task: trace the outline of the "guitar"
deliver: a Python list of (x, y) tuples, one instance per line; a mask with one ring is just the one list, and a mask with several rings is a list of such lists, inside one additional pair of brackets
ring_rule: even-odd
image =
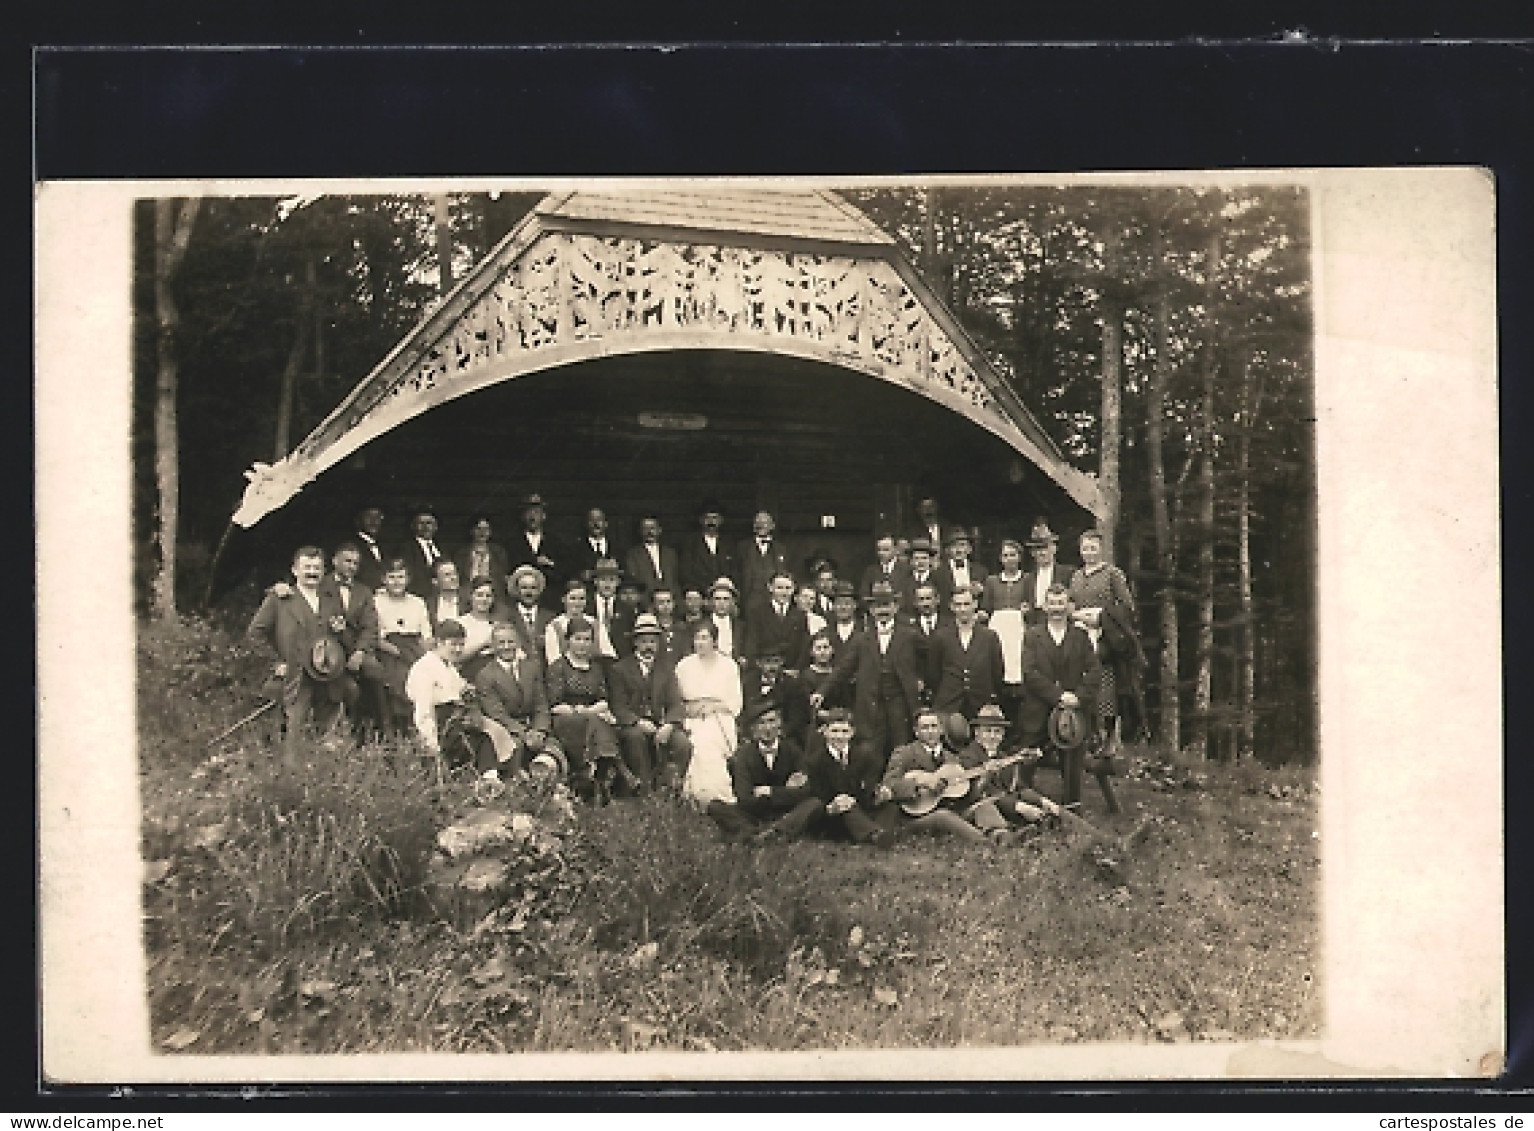
[(936, 770), (941, 780), (936, 787), (920, 786), (916, 797), (899, 802), (901, 808), (908, 816), (919, 817), (933, 812), (944, 800), (962, 798), (969, 790), (972, 782), (992, 772), (1025, 760), (1025, 755), (1019, 753), (991, 760), (968, 771), (957, 762), (946, 762)]

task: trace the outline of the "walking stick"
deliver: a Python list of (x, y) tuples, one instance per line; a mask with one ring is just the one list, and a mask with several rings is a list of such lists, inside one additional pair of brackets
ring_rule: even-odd
[(245, 716), (214, 738), (207, 744), (207, 748), (211, 748), (244, 726), (258, 718), (277, 705), (277, 699), (271, 699)]

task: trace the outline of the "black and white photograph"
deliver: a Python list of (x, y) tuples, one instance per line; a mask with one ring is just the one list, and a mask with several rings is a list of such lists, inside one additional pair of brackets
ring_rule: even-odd
[[(1395, 959), (1370, 952), (1421, 892), (1358, 879), (1364, 865), (1394, 871), (1401, 842), (1369, 831), (1423, 803), (1411, 771), (1365, 786), (1395, 733), (1359, 722), (1358, 664), (1398, 662), (1358, 641), (1401, 566), (1367, 545), (1417, 503), (1350, 465), (1368, 446), (1410, 445), (1485, 489), (1484, 465), (1458, 463), (1428, 422), (1381, 414), (1368, 435), (1339, 424), (1380, 369), (1342, 322), (1372, 319), (1392, 262), (1345, 222), (1393, 193), (1300, 169), (1247, 174), (124, 185), (96, 210), (127, 236), (103, 288), (126, 316), (119, 416), (129, 442), (114, 489), (77, 503), (123, 510), (122, 601), (123, 763), (44, 786), (44, 866), (71, 907), (98, 889), (131, 914), (119, 996), (139, 1002), (120, 1034), (165, 1080), (372, 1075), (375, 1057), (428, 1054), (407, 1076), (669, 1073), (751, 1075), (743, 1054), (822, 1054), (820, 1074), (879, 1075), (880, 1055), (944, 1052), (955, 1073), (1032, 1077), (1494, 1073), (1501, 1029), (1499, 904), (1447, 942), (1440, 987), (1458, 1013), (1394, 1025), (1385, 1057), (1422, 1028), (1448, 1033), (1428, 1064), (1365, 1061), (1357, 1020), (1378, 1015)], [(46, 802), (110, 781), (120, 867), (93, 876)], [(1479, 867), (1454, 871), (1463, 890), (1500, 892), (1500, 813), (1459, 844)], [(1497, 737), (1463, 755), (1456, 788), (1483, 808), (1501, 756)], [(1489, 224), (1490, 194), (1466, 171), (1429, 181), (1468, 215)], [(1470, 352), (1475, 413), (1495, 380), (1454, 323), (1443, 333)], [(1484, 283), (1490, 252), (1460, 241), (1446, 258)], [(86, 241), (64, 192), (38, 204)], [(1494, 430), (1490, 546), (1478, 546), (1496, 587)], [(1469, 290), (1440, 319), (1485, 320)], [(57, 683), (44, 718), (73, 712)], [(1436, 250), (1400, 276), (1433, 274)], [(1352, 276), (1321, 271), (1327, 248)]]

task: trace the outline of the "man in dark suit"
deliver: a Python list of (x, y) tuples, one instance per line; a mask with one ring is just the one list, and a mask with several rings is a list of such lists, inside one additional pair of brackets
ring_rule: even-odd
[(955, 593), (950, 601), (955, 623), (936, 632), (930, 646), (927, 669), (927, 686), (932, 690), (933, 706), (944, 718), (959, 713), (966, 720), (998, 695), (1001, 688), (1003, 661), (1000, 639), (992, 630), (976, 623), (976, 598), (967, 589)]
[(599, 507), (593, 507), (586, 512), (584, 532), (569, 551), (569, 564), (572, 576), (588, 579), (597, 562), (602, 559), (623, 560), (624, 552), (610, 532), (608, 520), (604, 510)]
[(859, 607), (856, 591), (850, 582), (838, 581), (834, 591), (832, 611), (826, 630), (831, 641), (835, 658), (839, 658), (852, 644), (854, 640), (863, 631), (859, 616)]
[(332, 571), (321, 580), (319, 587), (322, 601), (331, 600), (343, 611), (345, 625), (337, 635), (347, 655), (346, 673), (338, 678), (356, 681), (359, 690), (351, 693), (343, 689), (344, 699), (349, 702), (361, 698), (377, 727), (385, 727), (390, 719), (383, 668), (374, 654), (379, 640), (379, 624), (372, 590), (360, 581), (361, 549), (355, 543), (342, 542), (332, 556)]
[(867, 603), (875, 583), (882, 583), (890, 587), (896, 598), (898, 608), (909, 609), (914, 607), (914, 589), (909, 564), (901, 560), (897, 550), (894, 535), (884, 533), (875, 541), (876, 562), (864, 570), (859, 589), (861, 598)]
[(829, 625), (834, 617), (834, 603), (838, 580), (836, 562), (828, 560), (823, 560), (815, 564), (813, 572), (813, 581), (816, 593), (815, 602), (815, 610)]
[(936, 585), (930, 582), (915, 589), (915, 611), (905, 618), (905, 622), (916, 634), (919, 669), (923, 674), (923, 680), (925, 685), (928, 660), (932, 643), (939, 630), (949, 627), (954, 623), (952, 613), (941, 608)]
[(381, 531), (385, 513), (377, 507), (367, 506), (358, 511), (354, 519), (354, 528), (351, 538), (359, 548), (359, 565), (356, 580), (371, 593), (382, 587), (384, 568), (388, 556), (381, 542)]
[(541, 604), (547, 581), (541, 571), (530, 565), (521, 565), (512, 570), (508, 578), (508, 587), (514, 600), (506, 619), (515, 632), (520, 649), (541, 668), (544, 658), (544, 641), (548, 624), (557, 615)]
[[(321, 729), (331, 724), (343, 705), (344, 684), (337, 678), (345, 662), (337, 638), (345, 626), (345, 616), (335, 596), (320, 594), (320, 583), (324, 572), (322, 551), (316, 546), (302, 546), (295, 552), (292, 568), (295, 584), (274, 586), (266, 595), (247, 631), (250, 639), (276, 653), (275, 675), (282, 680), (282, 702), (286, 723), (283, 758), (291, 764), (297, 760), (301, 728), (311, 712)], [(328, 639), (337, 654), (334, 666), (315, 663), (315, 644), (324, 645)]]
[(1045, 622), (1044, 599), (1049, 589), (1056, 584), (1068, 589), (1075, 568), (1056, 562), (1058, 537), (1050, 528), (1046, 520), (1041, 518), (1036, 520), (1026, 544), (1033, 558), (1033, 568), (1025, 573), (1023, 591), (1028, 608), (1024, 618), (1027, 625), (1034, 626), (1041, 625)]
[(781, 713), (773, 702), (764, 702), (751, 714), (741, 715), (752, 737), (738, 745), (730, 761), (735, 805), (710, 805), (708, 811), (721, 826), (727, 839), (740, 839), (751, 834), (760, 839), (800, 836), (823, 811), (823, 803), (815, 796), (804, 768), (804, 752), (794, 740), (783, 736)]
[(412, 518), (412, 537), (400, 549), (398, 556), (406, 562), (409, 570), (408, 591), (431, 603), (434, 591), (435, 569), (436, 563), (446, 557), (435, 542), (435, 535), (438, 529), (438, 521), (430, 508), (420, 508)]
[[(546, 580), (560, 584), (575, 574), (571, 568), (573, 561), (562, 546), (545, 529), (547, 514), (541, 495), (532, 492), (522, 498), (522, 528), (510, 539), (507, 549), (511, 568), (526, 564), (536, 566), (544, 575)], [(542, 600), (546, 608), (556, 608), (554, 594), (549, 591), (552, 587), (546, 587)]]
[[(1023, 673), (1024, 693), (1019, 711), (1020, 742), (1025, 747), (1042, 748), (1048, 744), (1048, 723), (1051, 712), (1058, 706), (1078, 708), (1095, 723), (1096, 699), (1101, 679), (1100, 663), (1086, 631), (1068, 621), (1069, 598), (1063, 586), (1056, 583), (1044, 598), (1045, 623), (1025, 630), (1023, 645)], [(1081, 763), (1078, 751), (1074, 768), (1065, 765), (1065, 803), (1080, 801)]]
[(682, 657), (691, 653), (692, 647), (686, 626), (677, 619), (677, 601), (676, 590), (668, 585), (661, 585), (651, 592), (651, 612), (657, 624), (660, 634), (657, 658), (660, 663), (673, 668)]
[(493, 529), (488, 517), (478, 514), (471, 522), (469, 528), (470, 540), (452, 553), (452, 559), (457, 568), (460, 584), (466, 592), (472, 591), (474, 580), (487, 577), (494, 587), (495, 595), (494, 615), (499, 618), (510, 604), (511, 599), (506, 587), (506, 578), (510, 571), (509, 558), (504, 547), (491, 540)]
[(915, 591), (922, 586), (930, 585), (936, 588), (937, 582), (937, 575), (934, 569), (935, 547), (924, 537), (919, 536), (910, 543), (910, 585), (907, 604), (902, 605), (901, 613), (908, 616), (915, 612)]
[(673, 785), (681, 781), (691, 757), (692, 746), (683, 724), (685, 712), (673, 668), (660, 658), (661, 628), (654, 614), (640, 613), (633, 628), (634, 651), (613, 665), (610, 691), (611, 702), (625, 762), (644, 788), (652, 788), (658, 779)]
[[(897, 601), (893, 589), (881, 581), (874, 586), (871, 596), (872, 622), (855, 644), (838, 656), (831, 689), (854, 685), (854, 723), (857, 731), (885, 760), (895, 746), (912, 740), (912, 715), (919, 701), (920, 676), (913, 631), (896, 620)], [(811, 707), (819, 709), (824, 696), (811, 696)]]
[(978, 599), (988, 573), (985, 567), (971, 560), (973, 545), (969, 534), (963, 527), (955, 526), (950, 532), (946, 548), (946, 556), (935, 572), (939, 601), (942, 606), (946, 606), (955, 592), (962, 588), (972, 589)]
[(881, 848), (890, 848), (897, 814), (893, 805), (879, 793), (883, 769), (883, 760), (874, 746), (865, 741), (857, 741), (851, 712), (837, 708), (828, 711), (820, 728), (811, 734), (806, 747), (804, 764), (812, 792), (822, 804), (824, 816), (817, 819), (813, 824), (833, 835), (844, 834), (857, 843), (872, 843)]
[(497, 625), (492, 631), (493, 659), (481, 668), (474, 681), (478, 694), (478, 706), (484, 715), (503, 726), (514, 740), (513, 769), (517, 772), (542, 769), (563, 775), (568, 769), (566, 758), (553, 734), (539, 651), (529, 652), (522, 647), (513, 622)]
[(589, 602), (590, 616), (595, 632), (595, 654), (606, 662), (616, 660), (628, 652), (632, 645), (631, 635), (636, 614), (624, 606), (618, 597), (618, 589), (623, 579), (623, 571), (615, 561), (604, 559), (593, 570)]
[(699, 533), (689, 538), (682, 546), (679, 557), (680, 576), (678, 594), (692, 587), (705, 594), (715, 581), (722, 577), (728, 577), (738, 586), (741, 581), (739, 565), (734, 549), (726, 544), (721, 535), (722, 513), (718, 505), (711, 500), (706, 500), (701, 506), (699, 516)]
[(925, 538), (934, 548), (942, 545), (942, 532), (944, 524), (938, 500), (934, 496), (927, 495), (920, 498), (917, 505), (917, 521), (905, 531), (906, 541), (913, 542), (918, 538)]
[(794, 581), (787, 573), (779, 572), (770, 579), (767, 593), (755, 600), (748, 600), (745, 612), (744, 656), (751, 657), (773, 648), (779, 649), (790, 671), (797, 671), (808, 663), (809, 634), (806, 614), (793, 603)]
[(639, 521), (639, 542), (628, 550), (625, 562), (626, 576), (636, 581), (647, 594), (659, 585), (676, 583), (680, 577), (679, 556), (675, 549), (661, 544), (662, 525), (654, 515), (647, 515)]
[(793, 573), (788, 548), (775, 537), (775, 520), (770, 512), (763, 510), (757, 512), (753, 519), (753, 537), (742, 542), (738, 550), (741, 575), (741, 595), (747, 609), (752, 601), (766, 592), (774, 574), (785, 573), (792, 579)]
[(749, 715), (764, 703), (771, 702), (780, 709), (783, 732), (798, 741), (810, 723), (812, 715), (808, 694), (798, 680), (784, 672), (784, 649), (782, 644), (770, 644), (742, 666), (740, 676), (743, 699), (743, 715)]

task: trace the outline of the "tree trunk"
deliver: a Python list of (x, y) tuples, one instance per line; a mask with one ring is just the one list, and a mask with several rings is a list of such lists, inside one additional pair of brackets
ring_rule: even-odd
[(183, 199), (178, 206), (174, 199), (162, 198), (155, 204), (155, 265), (156, 357), (155, 462), (158, 503), (156, 540), (159, 562), (152, 589), (152, 612), (162, 620), (176, 619), (176, 555), (179, 515), (179, 455), (177, 425), (177, 330), (179, 319), (171, 284), (185, 253), (201, 202), (199, 198)]
[(315, 266), (312, 256), (306, 262), (306, 291), (297, 315), (293, 342), (281, 377), (274, 448), (276, 461), (283, 459), (291, 449), (291, 425), (296, 400), (297, 382), (307, 348), (312, 321), (313, 295), (315, 280)]
[(448, 294), (454, 285), (452, 261), (453, 242), (450, 216), (449, 199), (447, 194), (438, 193), (433, 195), (437, 251), (439, 266), (439, 290), (442, 295)]
[(1103, 511), (1099, 523), (1105, 560), (1115, 561), (1115, 540), (1121, 502), (1120, 467), (1122, 440), (1122, 400), (1123, 310), (1117, 295), (1118, 253), (1119, 236), (1116, 224), (1110, 220), (1105, 235), (1101, 346), (1101, 428), (1099, 462), (1099, 482)]
[(1217, 226), (1210, 236), (1206, 269), (1206, 338), (1203, 362), (1202, 447), (1199, 527), (1197, 668), (1195, 684), (1193, 754), (1201, 761), (1209, 758), (1209, 748), (1214, 642), (1214, 565), (1215, 449), (1216, 445), (1215, 396), (1219, 352), (1216, 314), (1221, 246), (1220, 232)]
[(1173, 542), (1163, 452), (1164, 422), (1166, 387), (1170, 378), (1170, 367), (1167, 355), (1170, 306), (1167, 290), (1164, 284), (1156, 300), (1155, 355), (1147, 404), (1146, 446), (1158, 573), (1160, 582), (1160, 630), (1161, 638), (1159, 692), (1160, 710), (1158, 742), (1168, 756), (1175, 756), (1180, 750), (1180, 729), (1178, 615), (1176, 592), (1176, 557)]
[(1251, 506), (1250, 449), (1259, 398), (1254, 400), (1251, 391), (1251, 360), (1247, 357), (1242, 366), (1241, 393), (1241, 418), (1238, 436), (1237, 532), (1238, 548), (1238, 587), (1240, 607), (1238, 662), (1239, 708), (1239, 736), (1236, 760), (1252, 756), (1255, 743), (1255, 683), (1256, 668), (1252, 566), (1250, 542), (1251, 530)]

